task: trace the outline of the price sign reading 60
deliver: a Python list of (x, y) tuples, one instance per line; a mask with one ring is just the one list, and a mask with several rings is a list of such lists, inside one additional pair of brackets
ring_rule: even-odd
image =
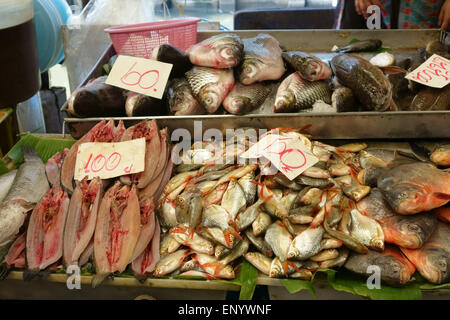
[(90, 179), (97, 177), (106, 179), (128, 174), (140, 172), (144, 170), (145, 148), (145, 138), (115, 143), (84, 143), (79, 146), (77, 156), (75, 168), (75, 180), (81, 180), (86, 176)]
[(163, 95), (172, 67), (172, 64), (163, 63), (155, 60), (126, 56), (119, 56), (115, 62), (115, 63), (105, 83), (139, 93), (161, 99)]

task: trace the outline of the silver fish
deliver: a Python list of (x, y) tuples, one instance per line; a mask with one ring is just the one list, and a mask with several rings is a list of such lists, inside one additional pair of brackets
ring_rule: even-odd
[(219, 261), (221, 264), (226, 265), (230, 263), (236, 259), (247, 253), (250, 244), (249, 239), (245, 238), (239, 242), (231, 251), (230, 253), (220, 260)]
[(231, 215), (233, 220), (234, 220), (240, 211), (245, 207), (247, 202), (245, 196), (244, 192), (239, 184), (236, 179), (232, 179), (229, 183), (227, 188), (222, 198), (221, 206)]
[(290, 246), (292, 242), (292, 236), (283, 224), (278, 221), (270, 225), (265, 234), (264, 240), (269, 244), (276, 256), (280, 258), (281, 261), (286, 261), (288, 257), (288, 251)]
[[(0, 176), (0, 204), (10, 190), (17, 172), (17, 170), (13, 170)], [(256, 186), (255, 184), (255, 188), (256, 190)]]
[(244, 192), (247, 203), (247, 205), (249, 205), (253, 204), (257, 189), (257, 186), (255, 182), (255, 175), (253, 171), (248, 173), (239, 179), (238, 182), (242, 188)]
[(244, 258), (254, 266), (265, 275), (269, 276), (270, 272), (271, 262), (272, 264), (272, 259), (258, 252), (249, 252), (244, 255)]
[(350, 211), (351, 219), (351, 236), (359, 240), (363, 244), (368, 247), (375, 250), (382, 251), (384, 248), (384, 234), (382, 229), (379, 223), (373, 219), (363, 215), (358, 211), (358, 210), (354, 209)]
[(156, 266), (154, 273), (155, 277), (160, 277), (168, 274), (180, 268), (187, 257), (190, 253), (188, 249), (182, 249), (170, 254), (165, 256), (160, 260)]
[(253, 221), (252, 225), (253, 235), (258, 236), (265, 232), (272, 222), (271, 216), (262, 211), (260, 211), (256, 219)]
[(319, 252), (320, 248), (321, 241), (324, 233), (324, 229), (320, 226), (316, 228), (310, 228), (304, 231), (295, 237), (289, 248), (288, 253), (288, 258), (298, 260), (304, 260), (308, 259), (313, 256)]
[(265, 240), (261, 237), (255, 236), (248, 228), (245, 233), (247, 237), (256, 248), (262, 253), (268, 257), (272, 257), (273, 256), (273, 252), (272, 250)]

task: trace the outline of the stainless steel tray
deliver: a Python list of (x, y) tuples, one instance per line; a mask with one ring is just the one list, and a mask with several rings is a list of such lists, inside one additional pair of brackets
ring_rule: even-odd
[[(145, 119), (157, 118), (159, 123), (172, 129), (185, 128), (192, 133), (195, 120), (202, 121), (203, 130), (211, 128), (221, 129), (251, 126), (264, 128), (269, 127), (298, 127), (311, 126), (310, 133), (317, 139), (389, 139), (412, 138), (450, 138), (450, 111), (406, 112), (384, 112), (316, 113), (261, 114), (262, 110), (270, 108), (270, 101), (266, 101), (264, 105), (253, 114), (243, 116), (221, 115), (185, 116), (181, 117), (169, 116), (149, 117), (115, 118), (125, 120), (126, 125)], [(247, 31), (232, 31), (244, 38), (252, 37), (260, 33), (267, 33), (277, 38), (282, 46), (288, 50), (300, 50), (310, 52), (325, 60), (329, 60), (334, 54), (329, 52), (333, 45), (344, 45), (354, 38), (361, 40), (375, 38), (383, 40), (383, 46), (392, 48), (397, 58), (408, 56), (418, 48), (430, 41), (439, 39), (440, 33), (439, 29), (429, 30), (404, 30), (269, 30)], [(64, 122), (68, 125), (71, 135), (75, 138), (79, 138), (85, 133), (97, 122), (104, 118), (66, 118)], [(81, 85), (85, 84), (91, 78), (100, 76), (102, 66), (114, 53), (112, 46), (107, 49)], [(199, 32), (197, 39), (200, 41), (221, 32)], [(61, 110), (67, 110), (65, 104)]]

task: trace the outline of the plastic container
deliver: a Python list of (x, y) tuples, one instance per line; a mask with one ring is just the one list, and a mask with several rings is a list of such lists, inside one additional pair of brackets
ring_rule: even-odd
[(104, 29), (110, 35), (114, 48), (118, 54), (146, 58), (150, 57), (154, 48), (162, 44), (169, 44), (176, 47), (181, 50), (186, 50), (191, 46), (196, 43), (197, 33), (197, 23), (202, 19), (196, 18), (190, 18), (186, 19), (177, 19), (162, 21), (138, 24), (115, 27)]

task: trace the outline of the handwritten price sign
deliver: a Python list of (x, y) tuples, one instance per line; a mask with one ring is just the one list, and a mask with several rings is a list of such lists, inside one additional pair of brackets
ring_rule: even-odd
[(435, 54), (432, 56), (420, 66), (405, 77), (406, 78), (419, 83), (423, 84), (427, 86), (438, 88), (442, 88), (450, 83), (450, 60), (444, 58)]
[(128, 56), (119, 56), (116, 61), (106, 81), (106, 83), (114, 86), (160, 99), (162, 98), (172, 67), (172, 64), (164, 63), (158, 61)]
[(77, 180), (81, 180), (86, 176), (90, 179), (98, 176), (102, 179), (106, 179), (115, 177), (144, 171), (145, 163), (145, 146), (146, 148), (145, 138), (137, 139), (123, 142), (111, 143), (100, 143), (96, 142), (90, 143), (84, 143), (79, 146), (76, 161), (74, 178)]
[(311, 153), (300, 140), (294, 137), (288, 137), (272, 134), (270, 134), (261, 139), (261, 140), (239, 156), (246, 158), (258, 158), (263, 156), (271, 161), (275, 167), (291, 180), (292, 180), (303, 172), (318, 162), (318, 158)]

